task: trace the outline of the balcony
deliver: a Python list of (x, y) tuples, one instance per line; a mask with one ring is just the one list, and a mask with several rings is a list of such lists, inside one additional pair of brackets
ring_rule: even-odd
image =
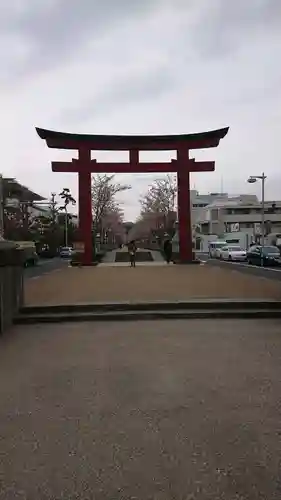
[[(221, 219), (226, 223), (243, 223), (241, 222), (250, 223), (261, 223), (262, 217), (261, 213), (252, 213), (248, 214), (237, 214), (231, 215), (221, 214)], [(281, 224), (281, 215), (280, 213), (274, 214), (265, 213), (265, 221), (278, 222)]]

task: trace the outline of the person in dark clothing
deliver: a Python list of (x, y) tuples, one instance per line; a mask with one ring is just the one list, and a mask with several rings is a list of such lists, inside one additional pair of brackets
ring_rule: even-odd
[(130, 243), (129, 241), (128, 247), (130, 262), (130, 266), (132, 267), (136, 267), (136, 254), (137, 248), (134, 240), (133, 239)]
[(168, 265), (171, 261), (172, 255), (172, 243), (170, 239), (168, 237), (164, 242), (164, 251), (165, 259)]

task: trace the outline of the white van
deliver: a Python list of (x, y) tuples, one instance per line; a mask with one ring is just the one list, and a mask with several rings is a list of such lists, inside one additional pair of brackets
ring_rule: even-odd
[(223, 240), (217, 240), (209, 243), (209, 257), (214, 258), (219, 258), (220, 256), (220, 249), (226, 246), (227, 246), (227, 242)]

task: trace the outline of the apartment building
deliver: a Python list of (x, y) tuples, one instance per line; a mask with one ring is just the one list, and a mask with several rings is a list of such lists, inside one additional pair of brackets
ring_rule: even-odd
[[(204, 234), (214, 234), (219, 235), (223, 233), (242, 232), (246, 232), (251, 233), (255, 236), (260, 235), (262, 231), (262, 206), (258, 199), (248, 198), (246, 194), (241, 196), (230, 198), (227, 200), (217, 200), (204, 208), (197, 218), (196, 223), (200, 228), (200, 232)], [(265, 230), (265, 234), (281, 232), (281, 201), (266, 201), (264, 209)]]
[(27, 210), (31, 218), (35, 218), (44, 217), (48, 218), (51, 217), (51, 213), (50, 209), (47, 205), (42, 206), (40, 205), (32, 204), (27, 207)]
[[(191, 190), (191, 216), (193, 233), (194, 247), (198, 250), (207, 251), (209, 242), (219, 237), (228, 241), (235, 242), (239, 242), (243, 247), (247, 248), (252, 241), (257, 241), (260, 239), (262, 230), (262, 206), (256, 195), (242, 194), (235, 196), (231, 196), (227, 193), (219, 193), (201, 194), (194, 190)], [(281, 231), (281, 201), (265, 201), (265, 236), (269, 238), (269, 244), (275, 240), (274, 235), (280, 239)], [(174, 246), (178, 245), (178, 231), (176, 228), (176, 233), (173, 239)]]
[(205, 213), (205, 208), (208, 212), (208, 206), (223, 206), (231, 201), (235, 203), (244, 202), (252, 204), (258, 204), (258, 198), (254, 195), (243, 194), (238, 196), (232, 197), (227, 193), (223, 193), (215, 192), (206, 194), (202, 194), (195, 190), (190, 190), (191, 208), (191, 214), (192, 224), (197, 224)]
[(16, 218), (20, 216), (27, 220), (28, 211), (30, 206), (37, 202), (41, 203), (44, 199), (40, 194), (35, 193), (23, 185), (13, 178), (7, 178), (0, 175), (0, 235), (4, 236), (5, 230), (5, 218)]

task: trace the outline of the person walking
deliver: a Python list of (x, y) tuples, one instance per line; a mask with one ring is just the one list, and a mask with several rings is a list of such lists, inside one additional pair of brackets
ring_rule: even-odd
[(165, 259), (168, 265), (169, 264), (170, 264), (172, 256), (172, 243), (169, 237), (164, 241), (163, 251), (164, 250)]
[(134, 240), (133, 240), (129, 242), (128, 247), (129, 254), (130, 266), (132, 267), (136, 267), (136, 254), (137, 248)]

